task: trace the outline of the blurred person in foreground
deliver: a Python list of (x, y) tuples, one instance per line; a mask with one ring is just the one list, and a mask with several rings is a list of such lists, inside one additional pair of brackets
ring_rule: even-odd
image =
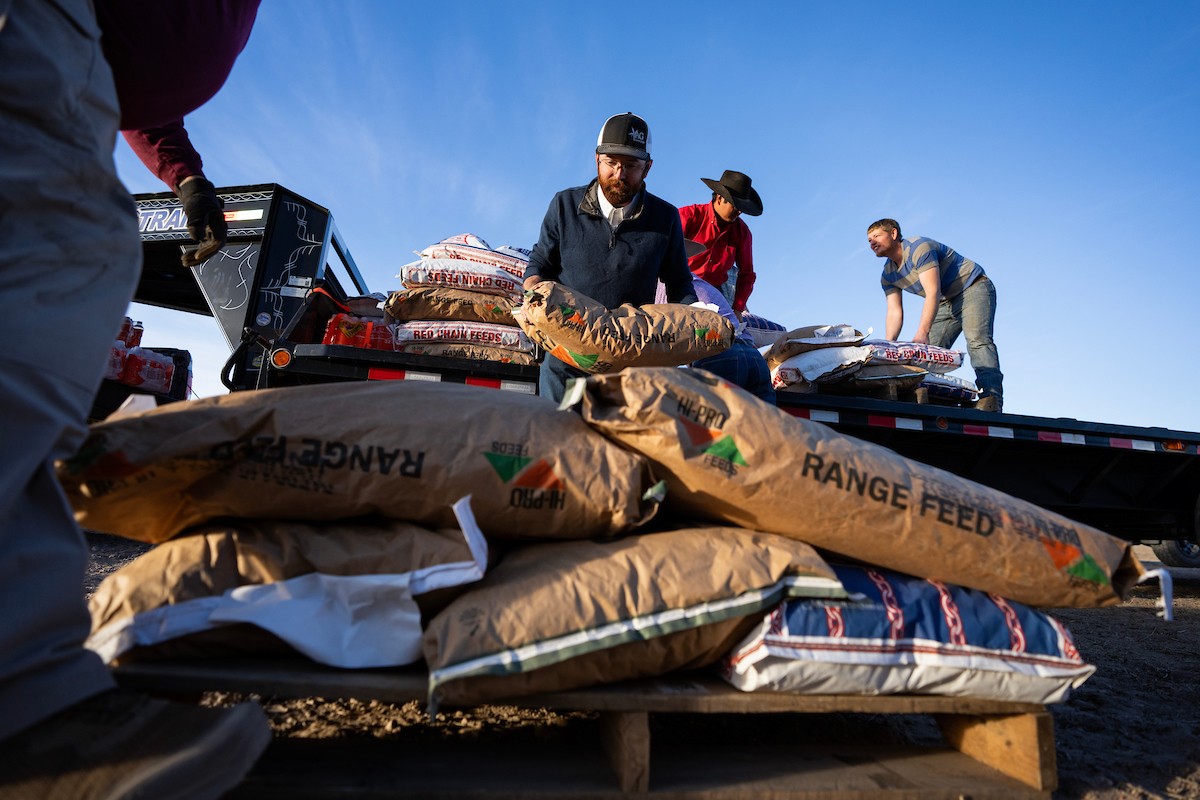
[(749, 176), (737, 171), (725, 170), (719, 180), (701, 178), (702, 182), (712, 190), (711, 202), (680, 207), (680, 215), (685, 237), (706, 246), (704, 252), (689, 258), (689, 268), (695, 274), (722, 291), (740, 321), (743, 315), (756, 280), (753, 259), (753, 247), (751, 231), (741, 215), (758, 216), (764, 211), (762, 201)]
[[(612, 309), (628, 302), (636, 306), (654, 303), (658, 280), (665, 284), (667, 301), (689, 304), (696, 301), (684, 249), (684, 240), (677, 208), (645, 190), (645, 179), (652, 167), (650, 130), (643, 118), (628, 112), (607, 118), (600, 131), (595, 151), (597, 175), (589, 184), (560, 191), (551, 201), (525, 273), (524, 286), (528, 290), (541, 281), (556, 281)], [(587, 374), (548, 354), (540, 368), (539, 394), (560, 403), (567, 379)]]
[(867, 232), (869, 246), (876, 256), (886, 259), (880, 281), (887, 300), (886, 339), (896, 341), (903, 327), (904, 315), (901, 291), (906, 291), (923, 297), (922, 311), (912, 341), (950, 349), (961, 333), (965, 335), (969, 357), (980, 395), (975, 407), (981, 411), (1000, 412), (1003, 408), (1003, 377), (993, 336), (997, 300), (995, 286), (979, 265), (940, 242), (924, 237), (903, 238), (897, 220), (886, 218), (872, 223)]
[(216, 798), (238, 784), (270, 741), (269, 727), (257, 703), (217, 709), (165, 702), (117, 687), (107, 666), (83, 645), (91, 626), (82, 588), (89, 549), (55, 477), (55, 461), (72, 455), (85, 436), (87, 415), (103, 374), (105, 359), (142, 270), (134, 201), (117, 176), (112, 154), (119, 129), (144, 163), (178, 195), (199, 248), (183, 260), (192, 266), (218, 251), (228, 235), (221, 204), (183, 127), (182, 116), (203, 104), (221, 87), (247, 40), (257, 14), (258, 0), (0, 0), (0, 303), (19, 342), (0, 353), (0, 403), (4, 464), (0, 480), (0, 598), (6, 619), (0, 631), (0, 798)]

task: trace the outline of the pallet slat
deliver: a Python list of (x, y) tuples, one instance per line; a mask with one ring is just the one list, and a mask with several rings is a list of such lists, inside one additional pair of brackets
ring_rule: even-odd
[(1051, 791), (1057, 788), (1056, 756), (1053, 741), (1053, 721), (1049, 712), (1042, 712), (1000, 716), (950, 715), (940, 714), (935, 717), (946, 741), (951, 747), (1034, 788)]
[(616, 777), (622, 792), (645, 792), (649, 790), (650, 772), (650, 735), (648, 714), (644, 712), (603, 712), (600, 717), (602, 743)]
[[(500, 700), (496, 703), (562, 711), (598, 711), (600, 742), (616, 781), (614, 793), (701, 799), (746, 797), (829, 798), (908, 797), (1048, 797), (1057, 784), (1052, 718), (1042, 705), (950, 697), (818, 695), (740, 691), (712, 676), (687, 674)], [(298, 660), (150, 662), (119, 665), (114, 672), (120, 684), (148, 692), (179, 695), (213, 691), (249, 693), (278, 698), (324, 697), (401, 703), (427, 700), (427, 677), (423, 669), (339, 670)], [(707, 742), (707, 754), (690, 743), (681, 749), (666, 741), (656, 741), (652, 756), (649, 714), (811, 714), (819, 726), (821, 714), (931, 714), (938, 723), (948, 748), (910, 746), (802, 748), (781, 741), (775, 751), (745, 751), (735, 743)], [(257, 776), (253, 796), (274, 796), (270, 775)], [(296, 797), (295, 775), (283, 774), (278, 795)], [(540, 789), (515, 789), (485, 796), (540, 796)], [(562, 796), (609, 796), (592, 790)], [(433, 786), (425, 786), (421, 793), (439, 797)]]

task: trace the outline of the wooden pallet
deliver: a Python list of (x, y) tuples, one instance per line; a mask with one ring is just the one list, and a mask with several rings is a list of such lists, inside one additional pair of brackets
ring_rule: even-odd
[[(412, 796), (431, 797), (614, 797), (634, 793), (676, 798), (962, 798), (1049, 797), (1057, 782), (1051, 715), (1040, 705), (942, 697), (810, 695), (739, 691), (715, 678), (692, 674), (516, 698), (504, 704), (529, 708), (596, 712), (601, 750), (575, 744), (564, 749), (548, 738), (535, 747), (448, 741), (437, 747), (398, 747), (385, 752), (388, 742), (363, 743), (276, 740), (243, 787), (244, 797)], [(256, 694), (266, 698), (323, 697), (401, 703), (426, 700), (426, 675), (419, 670), (336, 670), (301, 661), (136, 662), (115, 669), (120, 684), (150, 692), (176, 695), (215, 691)], [(677, 725), (675, 737), (656, 738), (652, 759), (651, 715), (799, 715), (804, 727), (819, 731), (836, 715), (932, 714), (943, 734), (944, 746), (779, 741), (763, 744), (688, 734), (688, 725)], [(611, 771), (596, 761), (605, 754)]]
[(910, 388), (903, 388), (893, 384), (882, 385), (874, 387), (857, 384), (848, 381), (843, 383), (837, 382), (820, 385), (820, 392), (833, 395), (872, 398), (891, 401), (900, 401), (921, 404), (928, 404), (937, 397), (931, 398), (928, 388), (919, 386)]

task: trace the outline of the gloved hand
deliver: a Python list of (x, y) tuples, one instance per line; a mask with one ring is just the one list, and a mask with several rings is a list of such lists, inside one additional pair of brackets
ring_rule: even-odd
[(184, 266), (193, 267), (206, 261), (225, 245), (228, 237), (228, 226), (223, 215), (223, 202), (216, 194), (214, 184), (203, 178), (195, 177), (182, 183), (177, 191), (187, 219), (187, 228), (190, 236), (200, 244), (194, 252), (185, 252), (181, 259)]

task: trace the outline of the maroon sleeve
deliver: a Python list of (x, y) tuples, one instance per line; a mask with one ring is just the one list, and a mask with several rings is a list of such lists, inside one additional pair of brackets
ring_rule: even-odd
[(140, 160), (174, 192), (184, 178), (191, 176), (203, 176), (201, 157), (192, 145), (181, 119), (161, 126), (135, 131), (121, 131), (124, 137)]
[(202, 163), (183, 126), (182, 118), (205, 103), (223, 86), (237, 57), (245, 47), (258, 12), (259, 0), (205, 0), (201, 2), (149, 0), (95, 0), (96, 18), (103, 35), (101, 42), (119, 98), (122, 133), (142, 162), (174, 191), (184, 177), (202, 174)]

